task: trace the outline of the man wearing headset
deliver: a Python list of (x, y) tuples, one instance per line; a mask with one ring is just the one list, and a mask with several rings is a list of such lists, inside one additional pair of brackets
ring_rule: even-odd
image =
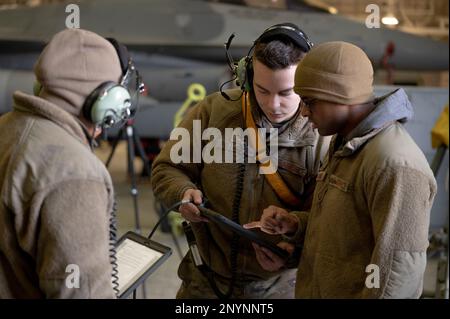
[(114, 269), (110, 248), (115, 238), (112, 217), (114, 202), (113, 187), (110, 176), (104, 165), (93, 153), (93, 140), (100, 134), (102, 126), (106, 126), (125, 120), (130, 112), (130, 97), (128, 89), (122, 85), (129, 62), (118, 54), (125, 49), (115, 42), (107, 40), (94, 33), (78, 29), (67, 29), (55, 35), (40, 55), (34, 69), (38, 83), (34, 96), (19, 91), (15, 92), (13, 110), (0, 118), (0, 298), (112, 298), (116, 297), (112, 277)]
[[(153, 164), (152, 173), (152, 185), (156, 196), (169, 206), (181, 200), (193, 201), (180, 206), (179, 211), (191, 224), (202, 261), (195, 260), (189, 251), (179, 267), (178, 273), (183, 282), (176, 298), (294, 298), (295, 269), (285, 269), (274, 274), (261, 267), (249, 240), (238, 236), (199, 215), (197, 205), (206, 202), (207, 207), (241, 224), (251, 221), (270, 205), (280, 205), (284, 207), (308, 207), (319, 162), (319, 153), (325, 149), (317, 146), (318, 135), (300, 114), (299, 109), (300, 98), (294, 91), (294, 76), (297, 65), (312, 45), (304, 33), (295, 24), (283, 23), (269, 28), (255, 41), (252, 54), (240, 61), (239, 66), (245, 65), (243, 70), (236, 70), (241, 88), (212, 94), (196, 105), (179, 126), (188, 130), (193, 136), (193, 120), (200, 120), (202, 132), (208, 128), (217, 128), (222, 132), (228, 128), (245, 128), (253, 127), (269, 129), (278, 128), (278, 169), (275, 175), (278, 180), (277, 184), (259, 171), (260, 165), (256, 163), (181, 163), (175, 164), (170, 157), (171, 149), (177, 141), (169, 140)], [(276, 244), (282, 239), (278, 236), (265, 236)], [(229, 151), (229, 145), (224, 145), (221, 154)]]

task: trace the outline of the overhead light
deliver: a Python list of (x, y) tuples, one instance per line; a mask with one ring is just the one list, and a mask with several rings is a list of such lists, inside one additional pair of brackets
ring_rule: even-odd
[(332, 6), (328, 7), (328, 9), (329, 13), (333, 14), (337, 14), (338, 12), (337, 8)]
[(330, 5), (324, 1), (322, 0), (304, 0), (305, 4), (328, 12), (331, 14), (336, 14), (338, 13), (338, 9), (335, 7)]
[(398, 20), (395, 16), (391, 15), (385, 15), (381, 20), (381, 22), (385, 25), (391, 26), (396, 25), (400, 22)]

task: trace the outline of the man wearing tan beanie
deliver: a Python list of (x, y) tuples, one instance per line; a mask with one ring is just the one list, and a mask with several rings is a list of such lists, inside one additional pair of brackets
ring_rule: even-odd
[[(96, 88), (118, 84), (123, 72), (118, 53), (112, 43), (96, 34), (85, 30), (67, 29), (55, 35), (42, 52), (35, 66), (35, 72), (39, 87), (34, 96), (18, 91), (14, 93), (14, 109), (0, 118), (0, 298), (115, 298), (112, 280), (113, 267), (110, 258), (110, 221), (114, 200), (111, 178), (103, 163), (93, 154), (92, 140), (100, 133), (93, 120), (83, 114), (87, 99)], [(111, 89), (105, 89), (104, 93), (109, 93)]]
[(302, 99), (302, 115), (308, 117), (312, 126), (317, 128), (321, 135), (334, 135), (325, 161), (319, 171), (311, 212), (289, 212), (277, 207), (268, 208), (257, 225), (261, 225), (266, 232), (283, 234), (303, 246), (297, 277), (296, 298), (417, 298), (421, 296), (428, 243), (428, 232), (430, 213), (437, 187), (431, 170), (424, 155), (402, 125), (413, 116), (412, 107), (404, 91), (400, 89), (378, 98), (373, 97), (373, 71), (371, 63), (365, 53), (353, 44), (342, 42), (328, 42), (314, 47), (301, 62), (296, 72), (295, 89)]

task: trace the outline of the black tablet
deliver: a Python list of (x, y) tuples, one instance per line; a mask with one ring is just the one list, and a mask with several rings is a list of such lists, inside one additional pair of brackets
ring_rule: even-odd
[(214, 222), (215, 222), (231, 230), (239, 235), (248, 239), (268, 249), (282, 258), (285, 259), (289, 258), (289, 253), (285, 250), (279, 247), (273, 243), (267, 240), (259, 234), (252, 230), (243, 228), (242, 226), (236, 223), (222, 215), (218, 213), (204, 207), (198, 206), (202, 216), (203, 216)]
[(153, 272), (170, 256), (172, 252), (170, 248), (130, 231), (121, 237), (117, 243), (116, 250), (116, 255), (118, 268), (119, 298), (126, 298)]

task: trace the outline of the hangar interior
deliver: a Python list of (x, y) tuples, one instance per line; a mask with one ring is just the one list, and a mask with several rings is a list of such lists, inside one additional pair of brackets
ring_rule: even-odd
[[(431, 129), (448, 101), (449, 70), (448, 65), (434, 69), (396, 68), (395, 64), (389, 64), (390, 55), (401, 49), (395, 42), (395, 36), (401, 32), (444, 43), (448, 48), (449, 34), (449, 2), (445, 0), (280, 0), (211, 0), (206, 3), (229, 5), (233, 8), (247, 7), (270, 12), (299, 12), (306, 15), (310, 12), (320, 12), (363, 24), (368, 15), (367, 6), (374, 4), (378, 6), (382, 17), (395, 18), (396, 22), (381, 26), (387, 30), (393, 30), (392, 46), (383, 46), (383, 57), (387, 62), (375, 68), (374, 80), (378, 96), (390, 91), (393, 87), (404, 87), (415, 108), (415, 118), (408, 126), (408, 130), (431, 164), (437, 152), (431, 146)], [(130, 174), (127, 152), (128, 142), (122, 138), (119, 142), (108, 169), (113, 179), (118, 205), (118, 223), (119, 236), (130, 230), (136, 230), (139, 226), (141, 234), (148, 234), (156, 224), (163, 210), (154, 197), (149, 178), (144, 169), (144, 163), (137, 153), (133, 160), (134, 174)], [(432, 212), (430, 231), (430, 250), (424, 285), (424, 298), (448, 298), (448, 251), (448, 198), (448, 152), (446, 152), (437, 176), (439, 191)], [(171, 213), (167, 220), (163, 221), (153, 239), (172, 248), (172, 256), (146, 280), (145, 287), (137, 288), (137, 298), (158, 299), (169, 299), (174, 298), (181, 282), (177, 276), (177, 269), (182, 256), (188, 251), (188, 246), (180, 224), (180, 217), (175, 213)], [(150, 118), (160, 115), (153, 107), (161, 101), (169, 112), (159, 121), (139, 128), (146, 155), (150, 164), (167, 138), (167, 133), (147, 134), (148, 126), (172, 125), (174, 111), (180, 108), (185, 99), (171, 100), (158, 96), (152, 101), (152, 86), (156, 94), (159, 89), (158, 85), (170, 86), (174, 83), (163, 83), (170, 75), (160, 83), (144, 73), (144, 81), (148, 85), (150, 94), (141, 101), (148, 104), (140, 109)], [(0, 103), (8, 103), (15, 84), (21, 84), (21, 89), (31, 91), (33, 78), (30, 74), (31, 61), (14, 73), (7, 66), (12, 64), (14, 53), (7, 52), (3, 61), (0, 56), (0, 92)], [(0, 14), (5, 11), (65, 4), (70, 2), (57, 0), (0, 0)], [(157, 73), (166, 65), (176, 73), (178, 62), (165, 58), (155, 61), (163, 66), (159, 69), (145, 63), (148, 55), (141, 55), (132, 49), (138, 68), (140, 63), (153, 74)], [(106, 163), (113, 144), (109, 141), (102, 140), (95, 152), (102, 161)], [(434, 52), (435, 56), (431, 54), (420, 57), (414, 63), (419, 65), (426, 60), (432, 60), (442, 56), (443, 52)], [(197, 74), (189, 66), (181, 65), (183, 76), (177, 77), (192, 81), (186, 74)], [(220, 67), (221, 81), (215, 83), (223, 82), (226, 65), (224, 60)], [(444, 285), (447, 279), (446, 293), (437, 290), (437, 281)], [(339, 26), (335, 26), (332, 34), (336, 40), (347, 40), (339, 38)], [(184, 92), (187, 88), (186, 82), (180, 82), (175, 89)], [(132, 196), (133, 180), (136, 179), (137, 195)], [(211, 93), (219, 88), (209, 86), (206, 93)], [(83, 28), (83, 10), (81, 10), (81, 22)], [(2, 27), (0, 23), (0, 41), (2, 37)], [(447, 262), (447, 274), (445, 274), (445, 262)], [(292, 21), (301, 25), (303, 21)], [(117, 131), (110, 134), (113, 139)], [(0, 53), (7, 50), (0, 47)], [(313, 31), (316, 26), (309, 24)], [(4, 112), (0, 105), (0, 115)], [(256, 26), (265, 25), (263, 21)], [(362, 43), (367, 40), (361, 36)], [(76, 4), (81, 1), (69, 1)], [(241, 20), (243, 28), (245, 21)]]

